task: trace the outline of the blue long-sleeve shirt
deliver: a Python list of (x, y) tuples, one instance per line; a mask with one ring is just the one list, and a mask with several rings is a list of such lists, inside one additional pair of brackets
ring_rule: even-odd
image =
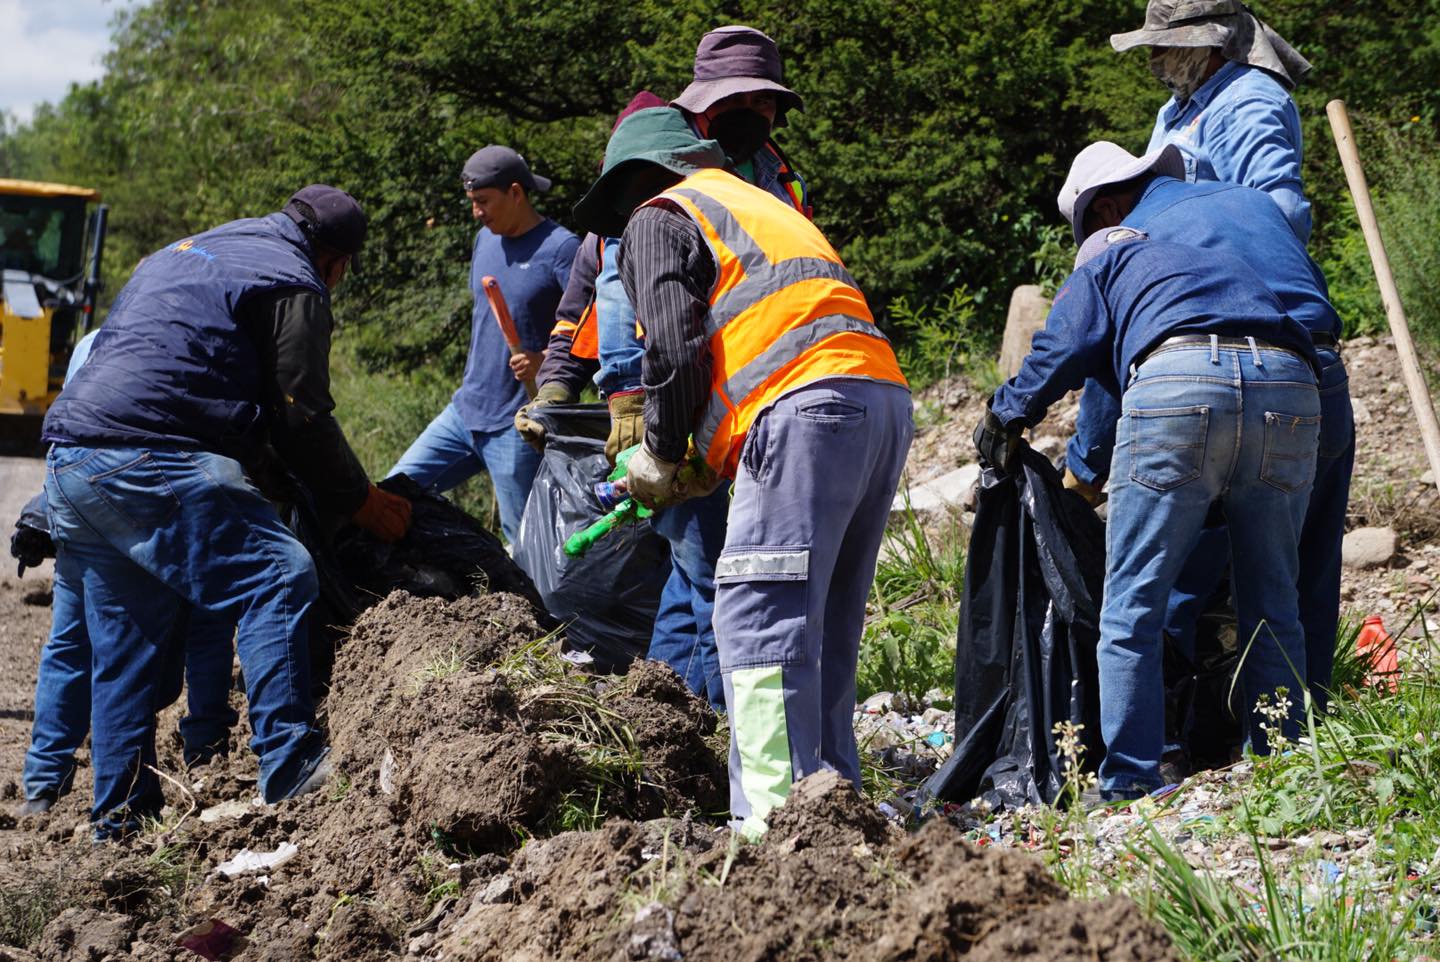
[(1227, 63), (1185, 102), (1177, 102), (1173, 97), (1160, 109), (1147, 152), (1174, 143), (1184, 154), (1187, 180), (1192, 182), (1221, 181), (1263, 190), (1279, 207), (1300, 242), (1308, 243), (1312, 227), (1310, 205), (1304, 195), (1301, 167), (1303, 153), (1301, 128), (1297, 107), (1284, 85), (1263, 69), (1233, 61)]
[(1004, 424), (1036, 425), (1052, 403), (1092, 378), (1119, 396), (1129, 368), (1153, 347), (1170, 336), (1189, 333), (1255, 338), (1298, 352), (1315, 364), (1314, 350), (1309, 335), (1299, 323), (1286, 316), (1277, 298), (1245, 262), (1231, 255), (1167, 242), (1142, 238), (1118, 243), (1075, 270), (1057, 294), (1043, 330), (1036, 333), (1018, 374), (997, 389), (990, 408)]
[[(1153, 240), (1181, 243), (1234, 255), (1249, 264), (1277, 297), (1286, 314), (1313, 332), (1339, 336), (1342, 322), (1330, 302), (1325, 277), (1291, 229), (1280, 210), (1255, 189), (1220, 183), (1193, 184), (1157, 176), (1145, 188), (1123, 225), (1147, 233)], [(1067, 446), (1067, 463), (1073, 474), (1090, 485), (1107, 477), (1115, 440), (1115, 426), (1120, 414), (1120, 397), (1093, 380), (1084, 387), (1075, 433)]]

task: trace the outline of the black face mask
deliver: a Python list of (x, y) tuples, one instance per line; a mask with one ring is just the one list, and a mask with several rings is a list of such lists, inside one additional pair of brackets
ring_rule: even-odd
[(771, 123), (765, 116), (749, 109), (732, 109), (710, 120), (709, 136), (718, 142), (732, 163), (741, 164), (750, 160), (764, 145), (769, 138)]

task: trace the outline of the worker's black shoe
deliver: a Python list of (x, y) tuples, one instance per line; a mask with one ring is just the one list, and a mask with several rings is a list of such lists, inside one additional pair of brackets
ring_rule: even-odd
[(1133, 802), (1145, 797), (1147, 793), (1139, 789), (1103, 791), (1097, 788), (1084, 791), (1080, 797), (1080, 803), (1085, 812), (1089, 813), (1099, 810), (1121, 810)]
[(47, 813), (53, 806), (58, 799), (58, 794), (52, 791), (43, 791), (33, 797), (25, 800), (16, 810), (16, 817), (22, 817)]
[(1178, 749), (1164, 754), (1159, 768), (1162, 784), (1166, 786), (1182, 784), (1193, 772), (1193, 767), (1188, 753), (1182, 749)]

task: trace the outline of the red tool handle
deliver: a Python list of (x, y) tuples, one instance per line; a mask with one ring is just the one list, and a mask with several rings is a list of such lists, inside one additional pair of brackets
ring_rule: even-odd
[[(497, 279), (492, 276), (485, 276), (481, 279), (487, 300), (512, 356), (523, 353), (518, 332)], [(534, 398), (537, 392), (534, 378), (524, 380), (524, 387), (529, 398)]]

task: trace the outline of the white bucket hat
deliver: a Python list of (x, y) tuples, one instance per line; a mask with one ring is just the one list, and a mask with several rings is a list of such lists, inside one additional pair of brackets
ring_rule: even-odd
[(1088, 146), (1077, 155), (1057, 199), (1058, 210), (1071, 224), (1076, 243), (1081, 244), (1085, 240), (1083, 224), (1084, 216), (1094, 195), (1104, 187), (1125, 182), (1146, 173), (1153, 173), (1182, 179), (1186, 176), (1183, 156), (1177, 146), (1169, 145), (1138, 158), (1113, 142), (1101, 141)]

